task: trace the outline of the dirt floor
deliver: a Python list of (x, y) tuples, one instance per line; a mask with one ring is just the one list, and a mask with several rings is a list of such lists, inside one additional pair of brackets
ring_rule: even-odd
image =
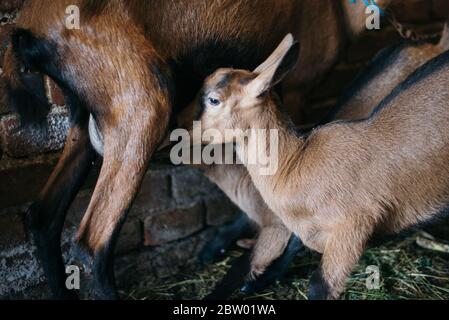
[[(415, 299), (449, 300), (449, 252), (447, 242), (442, 240), (430, 241), (418, 231), (407, 236), (400, 236), (380, 246), (370, 248), (366, 251), (359, 264), (352, 274), (347, 283), (347, 289), (342, 299), (351, 300), (392, 300)], [(189, 270), (182, 274), (156, 283), (143, 280), (138, 288), (134, 288), (127, 292), (121, 292), (129, 299), (143, 299), (160, 300), (171, 299), (192, 300), (204, 298), (229, 269), (233, 260), (242, 254), (242, 250), (236, 249), (229, 252), (225, 260), (206, 267), (196, 267), (196, 270)], [(319, 256), (308, 252), (305, 257), (298, 257), (284, 279), (259, 294), (245, 297), (238, 294), (234, 295), (233, 299), (283, 300), (299, 300), (306, 299), (308, 279), (319, 263)], [(378, 266), (380, 270), (380, 290), (368, 290), (366, 286), (367, 275), (366, 270), (368, 266)], [(444, 239), (449, 239), (448, 227), (432, 232), (433, 235), (445, 235)]]

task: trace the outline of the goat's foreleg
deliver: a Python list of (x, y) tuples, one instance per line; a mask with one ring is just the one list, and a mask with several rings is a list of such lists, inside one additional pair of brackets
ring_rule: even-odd
[(276, 225), (272, 226), (263, 227), (259, 235), (255, 246), (253, 252), (251, 263), (251, 268), (249, 276), (250, 280), (254, 280), (264, 273), (269, 265), (274, 261), (280, 257), (286, 248), (291, 235), (291, 232), (283, 225)]
[[(305, 248), (301, 240), (297, 237), (289, 232), (287, 233), (281, 231), (281, 235), (286, 237), (278, 240), (277, 241), (273, 248), (273, 243), (269, 243), (265, 242), (273, 238), (271, 236), (265, 237), (264, 241), (266, 245), (270, 244), (270, 246), (263, 247), (260, 236), (256, 246), (253, 253), (253, 258), (251, 262), (251, 269), (250, 274), (255, 277), (248, 279), (241, 289), (241, 292), (247, 294), (252, 294), (263, 290), (282, 278), (288, 270), (293, 261), (297, 255), (304, 251)], [(289, 244), (283, 245), (285, 239), (287, 239), (288, 243)], [(277, 229), (272, 229), (273, 231)]]
[(243, 286), (242, 291), (246, 293), (262, 289), (276, 281), (287, 269), (299, 249), (297, 241), (292, 241), (286, 251), (291, 233), (282, 223), (280, 219), (268, 208), (260, 194), (254, 185), (248, 171), (243, 166), (235, 165), (229, 166), (217, 165), (205, 168), (206, 176), (218, 185), (240, 209), (246, 212), (248, 217), (242, 215), (232, 224), (225, 227), (203, 252), (202, 257), (214, 257), (220, 254), (219, 248), (224, 249), (243, 236), (242, 232), (247, 229), (249, 218), (260, 227), (260, 232), (251, 256), (249, 266), (247, 266), (246, 257), (236, 260), (228, 274), (217, 286), (211, 296), (215, 298), (226, 298), (236, 290)]
[(121, 113), (124, 117), (116, 119), (115, 123), (111, 124), (103, 119), (102, 124), (102, 131), (104, 138), (104, 159), (99, 179), (86, 214), (81, 224), (78, 234), (78, 241), (93, 257), (93, 287), (95, 298), (102, 299), (117, 299), (118, 295), (116, 290), (113, 267), (113, 261), (114, 251), (120, 231), (130, 207), (137, 193), (147, 169), (148, 164), (153, 153), (162, 139), (168, 120), (168, 113), (150, 108), (143, 104), (137, 107), (128, 107), (136, 109)]
[(33, 236), (37, 249), (38, 256), (43, 266), (44, 272), (49, 282), (54, 298), (59, 299), (69, 299), (76, 298), (76, 294), (65, 287), (66, 278), (60, 245), (61, 235), (67, 211), (70, 205), (84, 182), (91, 168), (95, 155), (91, 147), (88, 134), (88, 114), (82, 110), (78, 110), (76, 115), (72, 119), (72, 126), (69, 131), (63, 154), (39, 198), (29, 209), (26, 216), (26, 222)]
[(372, 235), (372, 226), (363, 227), (363, 223), (355, 224), (347, 222), (345, 226), (335, 227), (331, 234), (328, 236), (319, 269), (312, 275), (309, 286), (309, 299), (315, 300), (338, 299), (344, 290), (346, 281), (348, 277), (359, 260), (367, 243)]

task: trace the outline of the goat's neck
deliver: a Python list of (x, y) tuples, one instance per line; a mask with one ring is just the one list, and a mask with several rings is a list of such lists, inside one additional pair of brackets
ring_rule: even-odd
[[(245, 142), (237, 143), (236, 149), (238, 156), (247, 168), (255, 184), (261, 193), (265, 193), (282, 192), (283, 188), (293, 183), (299, 172), (301, 157), (301, 152), (305, 143), (305, 139), (297, 134), (290, 120), (280, 112), (275, 102), (271, 102), (266, 106), (255, 116), (251, 118), (251, 123), (248, 124), (250, 130), (248, 136)], [(261, 147), (260, 140), (260, 129), (266, 130), (266, 145)], [(267, 154), (270, 160), (277, 161), (277, 165), (270, 163), (270, 170), (267, 170), (267, 165), (259, 160), (267, 158)], [(270, 133), (278, 137), (274, 140), (270, 137)], [(251, 161), (251, 156), (253, 160), (255, 154), (257, 161)], [(273, 153), (277, 152), (277, 158)]]

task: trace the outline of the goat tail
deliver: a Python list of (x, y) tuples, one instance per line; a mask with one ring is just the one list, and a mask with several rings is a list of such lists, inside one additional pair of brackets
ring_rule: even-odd
[(392, 10), (386, 9), (387, 18), (389, 21), (403, 39), (411, 41), (436, 41), (441, 38), (442, 35), (441, 31), (430, 34), (419, 33), (415, 30), (404, 25), (403, 23), (399, 22)]
[(47, 117), (50, 111), (50, 104), (47, 97), (43, 74), (39, 73), (29, 72), (19, 59), (12, 46), (9, 44), (4, 60), (4, 67), (1, 81), (0, 82), (0, 97), (4, 100), (4, 104), (19, 115), (22, 128), (23, 127), (45, 128), (47, 124)]

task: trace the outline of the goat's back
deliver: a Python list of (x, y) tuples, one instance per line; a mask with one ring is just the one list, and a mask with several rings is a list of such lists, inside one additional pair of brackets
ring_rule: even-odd
[(369, 119), (361, 121), (340, 121), (324, 126), (309, 136), (309, 147), (304, 150), (302, 167), (309, 170), (303, 170), (300, 178), (301, 184), (313, 197), (305, 196), (305, 201), (315, 204), (317, 211), (333, 216), (335, 221), (350, 214), (358, 214), (371, 215), (373, 221), (384, 221), (391, 231), (399, 231), (415, 224), (429, 220), (445, 210), (449, 205), (449, 93), (447, 89), (449, 82), (449, 51), (435, 58), (420, 68), (390, 94), (380, 105)]
[(382, 50), (370, 63), (368, 67), (357, 77), (338, 103), (331, 117), (336, 120), (350, 120), (365, 119), (369, 117), (373, 111), (391, 91), (408, 77), (418, 68), (427, 62), (445, 51), (442, 46), (428, 43), (416, 44), (404, 43), (393, 47)]

